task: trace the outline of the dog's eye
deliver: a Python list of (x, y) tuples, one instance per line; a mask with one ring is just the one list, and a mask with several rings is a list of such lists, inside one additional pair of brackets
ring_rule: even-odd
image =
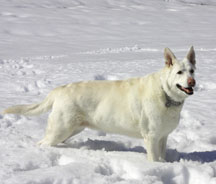
[(190, 73), (193, 74), (194, 72), (193, 68), (192, 70), (191, 68)]
[(178, 71), (177, 74), (182, 74), (183, 72), (182, 71)]

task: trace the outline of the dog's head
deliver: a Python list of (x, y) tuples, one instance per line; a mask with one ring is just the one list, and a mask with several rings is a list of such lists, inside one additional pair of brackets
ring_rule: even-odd
[(177, 101), (181, 101), (185, 99), (187, 96), (192, 95), (194, 91), (193, 89), (196, 83), (194, 76), (196, 60), (195, 59), (195, 54), (193, 46), (192, 46), (189, 51), (187, 55), (182, 61), (178, 61), (175, 56), (169, 48), (165, 48), (164, 55), (166, 63), (166, 91), (168, 90), (168, 95), (172, 98)]

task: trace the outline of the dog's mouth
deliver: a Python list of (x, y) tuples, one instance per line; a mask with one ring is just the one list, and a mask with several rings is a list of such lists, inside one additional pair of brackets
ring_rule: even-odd
[(193, 88), (191, 87), (186, 88), (178, 84), (176, 84), (177, 88), (184, 92), (188, 95), (192, 95), (193, 93)]

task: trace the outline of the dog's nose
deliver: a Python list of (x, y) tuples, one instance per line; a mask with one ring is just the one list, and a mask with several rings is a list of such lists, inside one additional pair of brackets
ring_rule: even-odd
[(188, 79), (188, 84), (190, 87), (194, 87), (196, 83), (196, 81), (191, 77), (189, 78)]

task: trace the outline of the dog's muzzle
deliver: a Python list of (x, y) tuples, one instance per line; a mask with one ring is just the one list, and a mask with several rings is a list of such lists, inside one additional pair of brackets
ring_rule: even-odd
[(193, 93), (193, 88), (192, 87), (188, 87), (186, 88), (178, 84), (176, 84), (177, 88), (184, 92), (188, 95), (192, 95)]
[(184, 92), (188, 95), (192, 95), (194, 90), (193, 91), (193, 87), (194, 87), (196, 83), (195, 78), (194, 80), (191, 76), (190, 79), (189, 77), (187, 82), (189, 87), (186, 88), (180, 85), (181, 84), (176, 84), (177, 88)]

